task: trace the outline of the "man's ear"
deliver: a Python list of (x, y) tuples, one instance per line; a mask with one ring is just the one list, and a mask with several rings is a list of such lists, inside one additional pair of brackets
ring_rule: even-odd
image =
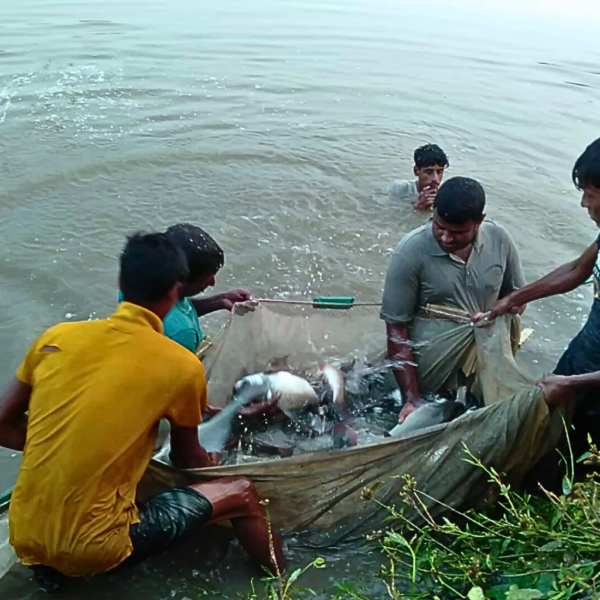
[(418, 177), (420, 169), (419, 167), (415, 165), (413, 169), (413, 172), (416, 177)]
[(486, 214), (482, 214), (482, 216), (476, 222), (479, 227), (485, 219), (486, 218)]

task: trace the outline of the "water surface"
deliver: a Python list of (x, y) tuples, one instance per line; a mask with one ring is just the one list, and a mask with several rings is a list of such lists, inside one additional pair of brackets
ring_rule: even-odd
[[(0, 312), (1, 384), (7, 383), (33, 339), (48, 326), (60, 320), (108, 316), (116, 304), (117, 257), (127, 232), (158, 229), (183, 220), (203, 225), (226, 249), (226, 261), (217, 289), (246, 284), (260, 297), (305, 297), (347, 294), (366, 301), (379, 300), (390, 252), (403, 234), (423, 222), (423, 217), (390, 202), (386, 189), (391, 178), (411, 175), (413, 148), (425, 142), (437, 142), (449, 153), (452, 173), (477, 177), (487, 189), (490, 216), (505, 225), (514, 236), (530, 279), (573, 257), (592, 242), (597, 232), (582, 209), (569, 177), (574, 159), (599, 133), (600, 49), (593, 23), (599, 9), (590, 3), (548, 3), (543, 12), (530, 3), (420, 2), (373, 0), (322, 1), (268, 0), (245, 1), (139, 0), (3, 0), (0, 12)], [(526, 314), (526, 323), (537, 330), (524, 353), (534, 371), (549, 370), (587, 312), (591, 295), (588, 287), (562, 298), (536, 304)], [(5, 452), (0, 455), (0, 490), (13, 483), (20, 457)], [(187, 564), (169, 590), (189, 589), (195, 580)], [(209, 319), (205, 328), (214, 335), (219, 319)], [(119, 598), (140, 590), (128, 583)], [(170, 597), (165, 588), (153, 597)]]

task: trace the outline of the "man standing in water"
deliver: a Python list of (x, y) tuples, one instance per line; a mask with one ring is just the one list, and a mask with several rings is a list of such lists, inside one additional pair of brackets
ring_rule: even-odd
[[(576, 458), (587, 449), (587, 433), (591, 433), (595, 444), (600, 443), (600, 404), (597, 399), (600, 382), (600, 258), (599, 254), (600, 236), (576, 259), (559, 267), (544, 277), (512, 293), (494, 304), (489, 319), (510, 312), (535, 300), (569, 292), (580, 286), (593, 274), (594, 286), (594, 299), (588, 320), (580, 332), (571, 342), (559, 361), (553, 375), (544, 379), (540, 383), (549, 404), (562, 402), (574, 391), (577, 399), (573, 420), (575, 433), (571, 442)], [(582, 192), (581, 206), (587, 210), (591, 219), (600, 227), (600, 138), (589, 145), (575, 163), (572, 173), (572, 178), (576, 188)]]
[(414, 175), (418, 178), (414, 180), (394, 180), (390, 186), (390, 198), (401, 203), (410, 203), (418, 210), (427, 211), (432, 209), (436, 194), (444, 176), (445, 169), (450, 165), (445, 153), (438, 145), (430, 144), (418, 148), (414, 152)]
[(48, 330), (35, 342), (17, 372), (17, 376), (0, 398), (0, 446), (23, 452), (23, 461), (11, 502), (9, 515), (10, 541), (22, 563), (31, 567), (38, 582), (46, 589), (55, 589), (68, 577), (86, 577), (104, 573), (124, 563), (159, 553), (182, 537), (193, 534), (207, 524), (229, 519), (242, 545), (260, 565), (273, 569), (270, 547), (271, 540), (279, 569), (285, 565), (278, 539), (272, 540), (254, 485), (248, 479), (235, 477), (173, 489), (136, 504), (136, 488), (149, 463), (161, 417), (169, 420), (171, 427), (171, 460), (179, 469), (213, 466), (216, 462), (198, 443), (197, 428), (207, 402), (205, 374), (201, 363), (195, 356), (163, 335), (162, 321), (180, 297), (181, 286), (189, 277), (185, 255), (165, 234), (135, 235), (129, 238), (120, 259), (120, 287), (124, 298), (115, 314), (104, 320), (60, 324)]
[[(186, 223), (179, 223), (168, 228), (165, 233), (169, 240), (183, 251), (187, 259), (189, 274), (188, 279), (181, 287), (181, 297), (163, 320), (164, 334), (195, 354), (198, 350), (203, 337), (198, 317), (220, 310), (232, 310), (234, 304), (245, 302), (248, 310), (252, 310), (247, 301), (252, 299), (251, 292), (242, 288), (207, 297), (198, 296), (208, 288), (214, 286), (217, 273), (224, 266), (224, 253), (218, 243), (207, 233), (199, 227)], [(119, 292), (119, 302), (124, 298)]]
[(426, 314), (426, 305), (433, 304), (461, 310), (471, 315), (489, 310), (495, 301), (506, 296), (525, 283), (518, 253), (511, 237), (505, 229), (491, 221), (484, 221), (485, 195), (483, 187), (476, 180), (455, 176), (440, 187), (434, 202), (434, 214), (431, 221), (405, 236), (394, 251), (386, 277), (380, 317), (386, 322), (389, 357), (406, 365), (393, 371), (405, 402), (399, 417), (399, 423), (415, 408), (420, 396), (417, 370), (411, 363), (420, 361), (413, 351), (413, 342), (425, 342), (423, 325), (430, 331), (429, 319), (416, 319)]

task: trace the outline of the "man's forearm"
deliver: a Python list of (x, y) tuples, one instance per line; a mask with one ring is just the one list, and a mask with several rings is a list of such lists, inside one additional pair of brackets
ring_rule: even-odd
[(410, 400), (420, 398), (416, 372), (414, 365), (414, 354), (410, 342), (408, 331), (408, 326), (394, 325), (387, 325), (388, 338), (388, 356), (393, 362), (402, 363), (402, 365), (392, 370), (401, 392), (404, 400)]
[(201, 316), (220, 310), (224, 308), (223, 303), (225, 297), (221, 294), (217, 294), (209, 297), (197, 297), (191, 298), (192, 303), (198, 315)]
[(201, 447), (195, 452), (179, 453), (172, 448), (169, 457), (173, 466), (180, 469), (191, 469), (202, 468), (212, 466), (208, 453)]
[(9, 426), (0, 426), (0, 446), (9, 449), (23, 452), (25, 446), (27, 431), (27, 417), (22, 417), (16, 422)]
[(517, 290), (510, 294), (510, 300), (514, 306), (521, 306), (540, 299), (555, 295), (566, 293), (575, 289), (584, 282), (588, 277), (577, 268), (575, 261), (561, 266), (542, 278)]
[(585, 374), (568, 376), (568, 381), (570, 385), (573, 389), (600, 387), (600, 371), (596, 371), (594, 372)]
[(33, 388), (14, 377), (0, 397), (0, 446), (14, 450), (20, 451), (24, 450), (27, 434), (27, 430), (29, 401), (31, 394)]

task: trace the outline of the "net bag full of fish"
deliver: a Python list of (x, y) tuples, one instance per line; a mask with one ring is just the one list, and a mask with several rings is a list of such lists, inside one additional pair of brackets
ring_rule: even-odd
[[(387, 513), (377, 502), (363, 500), (362, 489), (374, 488), (374, 497), (385, 505), (397, 503), (403, 475), (412, 475), (419, 489), (451, 508), (459, 508), (475, 504), (486, 496), (489, 484), (484, 471), (466, 461), (465, 446), (486, 465), (506, 474), (511, 485), (519, 485), (527, 471), (558, 443), (563, 427), (558, 411), (549, 412), (539, 388), (515, 358), (520, 325), (519, 316), (505, 316), (476, 327), (462, 310), (426, 306), (412, 324), (411, 335), (415, 350), (420, 391), (440, 403), (441, 410), (426, 409), (409, 429), (392, 434), (400, 406), (399, 395), (385, 353), (385, 328), (376, 306), (354, 306), (349, 310), (321, 309), (310, 305), (260, 303), (256, 311), (241, 315), (234, 313), (204, 358), (210, 404), (227, 406), (235, 400), (241, 412), (254, 404), (253, 387), (239, 384), (245, 377), (263, 375), (259, 384), (272, 391), (270, 402), (286, 402), (280, 383), (268, 379), (286, 373), (308, 384), (303, 404), (293, 406), (282, 418), (288, 424), (334, 421), (328, 440), (342, 439), (342, 443), (321, 443), (325, 435), (312, 435), (313, 451), (297, 452), (295, 447), (262, 460), (241, 461), (207, 469), (180, 471), (160, 460), (153, 460), (139, 490), (140, 497), (172, 486), (235, 475), (252, 478), (262, 498), (268, 498), (270, 517), (277, 528), (295, 533), (294, 539), (310, 538), (310, 543), (325, 546), (358, 539), (379, 526)], [(278, 417), (264, 417), (265, 428), (279, 427), (278, 434), (285, 441), (295, 437), (291, 429), (270, 422)], [(215, 440), (209, 421), (199, 428), (199, 438)], [(447, 402), (464, 402), (465, 410), (447, 411)], [(432, 501), (430, 508), (434, 516), (444, 513), (441, 504)], [(359, 442), (348, 443), (348, 431), (358, 432)], [(426, 411), (444, 417), (431, 420)]]

